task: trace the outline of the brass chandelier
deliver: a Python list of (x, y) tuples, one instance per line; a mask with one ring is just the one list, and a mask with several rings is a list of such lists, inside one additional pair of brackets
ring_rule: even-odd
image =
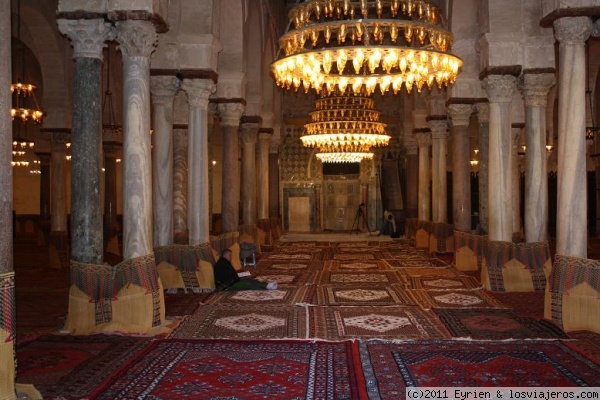
[(316, 111), (310, 113), (311, 122), (305, 125), (304, 135), (300, 139), (305, 147), (318, 147), (317, 158), (324, 162), (359, 162), (365, 159), (372, 159), (371, 147), (378, 146), (385, 146), (389, 144), (390, 136), (385, 133), (386, 124), (380, 122), (380, 112), (375, 110), (374, 100), (365, 96), (355, 96), (349, 95), (337, 96), (336, 95), (315, 100)]
[(409, 94), (415, 85), (419, 92), (426, 85), (431, 89), (434, 83), (440, 88), (455, 82), (463, 61), (449, 53), (454, 36), (442, 26), (442, 11), (435, 5), (426, 0), (307, 0), (293, 7), (288, 15), (293, 28), (288, 30), (279, 40), (280, 50), (284, 53), (271, 66), (278, 87), (297, 90), (302, 86), (307, 93), (311, 88), (321, 94), (344, 93), (348, 90), (355, 94), (372, 94), (378, 87), (382, 94), (391, 89), (396, 94), (404, 87)]

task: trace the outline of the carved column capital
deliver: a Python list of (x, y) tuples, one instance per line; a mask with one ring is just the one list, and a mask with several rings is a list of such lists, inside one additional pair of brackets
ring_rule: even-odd
[(175, 96), (179, 89), (180, 85), (180, 80), (173, 76), (150, 76), (150, 87), (152, 103), (155, 104), (172, 104)]
[(520, 83), (520, 88), (524, 97), (525, 106), (541, 106), (545, 107), (547, 103), (547, 96), (550, 89), (556, 82), (554, 74), (547, 73), (545, 74), (524, 74)]
[(270, 141), (273, 136), (274, 135), (270, 132), (260, 132), (259, 130), (258, 135), (258, 140), (260, 144), (264, 144), (269, 145), (270, 143)]
[(489, 101), (495, 103), (511, 103), (513, 94), (516, 89), (516, 77), (509, 75), (490, 75), (484, 79), (484, 88), (487, 92)]
[(260, 123), (250, 122), (240, 124), (240, 131), (241, 135), (240, 136), (243, 144), (249, 144), (256, 143), (258, 135), (258, 131), (260, 127)]
[(245, 110), (245, 106), (241, 103), (219, 103), (218, 106), (218, 112), (221, 119), (221, 124), (224, 126), (233, 127), (237, 127), (240, 123), (240, 119)]
[(114, 40), (116, 36), (116, 32), (110, 23), (106, 23), (103, 19), (77, 20), (62, 19), (57, 20), (59, 31), (71, 40), (74, 49), (73, 58), (96, 58), (102, 60), (103, 58), (102, 50), (106, 45), (106, 41)]
[(181, 89), (187, 94), (188, 102), (192, 107), (198, 107), (207, 111), (208, 108), (209, 96), (216, 91), (216, 87), (213, 81), (209, 79), (184, 79), (181, 85)]
[(478, 119), (479, 123), (488, 123), (489, 121), (489, 103), (476, 103), (475, 107), (476, 107), (478, 115)]
[(430, 146), (432, 142), (432, 133), (430, 132), (416, 132), (414, 134), (419, 148), (424, 147)]
[(451, 118), (452, 126), (460, 126), (467, 127), (469, 124), (470, 116), (473, 111), (473, 106), (470, 104), (450, 104), (447, 108), (448, 113)]
[(118, 158), (120, 154), (121, 146), (122, 145), (116, 144), (105, 144), (103, 145), (104, 157), (107, 158)]
[(416, 140), (411, 140), (410, 138), (406, 138), (404, 144), (404, 146), (406, 150), (407, 155), (417, 155), (418, 153), (418, 147), (419, 147)]
[(556, 38), (560, 43), (562, 45), (579, 45), (583, 46), (585, 42), (589, 37), (592, 31), (592, 22), (590, 17), (583, 16), (581, 17), (565, 17), (556, 19), (553, 23)]
[(117, 33), (117, 40), (120, 44), (119, 48), (124, 55), (132, 57), (144, 57), (149, 58), (152, 52), (154, 51), (157, 44), (158, 38), (154, 25), (150, 21), (132, 20), (116, 21)]
[(431, 130), (431, 133), (432, 139), (446, 139), (448, 136), (447, 125), (447, 121), (448, 120), (445, 119), (441, 120), (431, 120), (428, 122)]

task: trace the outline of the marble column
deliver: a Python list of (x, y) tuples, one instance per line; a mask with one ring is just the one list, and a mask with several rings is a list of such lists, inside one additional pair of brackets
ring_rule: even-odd
[(258, 190), (257, 195), (257, 218), (260, 220), (269, 219), (269, 153), (270, 141), (272, 136), (272, 129), (268, 129), (266, 130), (259, 130), (258, 136), (257, 181), (257, 186)]
[(80, 20), (68, 20), (58, 19), (59, 30), (70, 38), (74, 47), (73, 57), (75, 61), (73, 84), (73, 113), (71, 159), (71, 258), (79, 262), (93, 264), (103, 264), (103, 225), (101, 208), (102, 144), (102, 103), (101, 82), (102, 49), (106, 41), (114, 39), (114, 29), (102, 19)]
[(51, 185), (50, 162), (51, 157), (49, 153), (35, 153), (39, 160), (40, 170), (40, 200), (39, 204), (40, 210), (40, 219), (45, 222), (51, 218), (51, 193), (50, 189)]
[(524, 74), (521, 88), (524, 98), (526, 117), (526, 142), (527, 150), (526, 154), (525, 199), (525, 218), (524, 223), (526, 242), (541, 242), (547, 240), (548, 207), (548, 187), (547, 164), (546, 133), (546, 113), (547, 99), (550, 88), (555, 84), (555, 75), (551, 73), (535, 74)]
[(221, 120), (221, 124), (223, 136), (222, 196), (222, 230), (224, 233), (237, 231), (239, 222), (240, 181), (239, 166), (239, 146), (238, 148), (240, 118), (244, 110), (244, 105), (240, 103), (219, 103), (218, 109)]
[(322, 215), (323, 211), (322, 202), (322, 184), (315, 184), (314, 189), (315, 187), (315, 225), (315, 229), (318, 233), (323, 231), (322, 222)]
[(559, 95), (558, 110), (558, 166), (556, 254), (587, 258), (587, 201), (585, 137), (585, 42), (593, 29), (590, 17), (559, 18), (553, 22), (555, 35), (559, 43), (559, 74), (558, 91)]
[(214, 92), (216, 87), (212, 80), (202, 79), (183, 79), (182, 88), (187, 95), (189, 106), (188, 141), (188, 216), (189, 244), (194, 245), (209, 242), (209, 194), (208, 190), (209, 184), (208, 173), (209, 169), (208, 148), (208, 98)]
[(150, 81), (150, 87), (152, 103), (154, 108), (153, 117), (153, 157), (152, 161), (153, 195), (152, 201), (153, 209), (154, 247), (165, 246), (173, 243), (173, 107), (174, 97), (179, 88), (179, 79), (173, 76), (151, 76)]
[(0, 255), (0, 294), (1, 298), (0, 317), (0, 370), (0, 398), (12, 400), (17, 398), (15, 389), (16, 373), (16, 355), (15, 351), (16, 333), (16, 315), (15, 282), (13, 267), (13, 168), (11, 163), (12, 157), (12, 122), (8, 111), (11, 107), (11, 94), (9, 88), (12, 83), (11, 72), (11, 3), (7, 0), (1, 0), (0, 5), (4, 11), (0, 15), (0, 109), (4, 110), (0, 115), (0, 227)]
[(104, 144), (105, 185), (104, 200), (104, 229), (105, 241), (107, 242), (118, 235), (117, 206), (117, 163), (116, 161), (119, 156), (120, 144), (114, 143), (112, 144)]
[(174, 241), (179, 244), (189, 244), (187, 222), (187, 195), (188, 173), (187, 156), (188, 150), (188, 136), (187, 129), (175, 128), (173, 132), (174, 137), (173, 144), (174, 148), (173, 153), (173, 217)]
[(521, 137), (524, 125), (520, 123), (512, 124), (511, 133), (512, 146), (511, 153), (512, 195), (512, 212), (513, 240), (518, 239), (520, 240), (521, 224), (521, 208), (520, 171), (519, 152), (519, 148), (521, 141)]
[(419, 176), (419, 162), (418, 147), (415, 141), (411, 141), (410, 145), (406, 147), (407, 153), (406, 157), (407, 159), (406, 166), (407, 164), (406, 173), (406, 190), (407, 194), (406, 201), (406, 218), (417, 218), (418, 214), (418, 198)]
[(51, 188), (52, 186), (50, 206), (51, 204), (51, 232), (62, 232), (67, 233), (67, 209), (66, 205), (67, 199), (67, 193), (66, 180), (67, 176), (66, 145), (67, 136), (63, 133), (53, 133), (51, 141)]
[(448, 132), (447, 131), (447, 120), (444, 115), (443, 119), (428, 119), (432, 133), (431, 132), (432, 142), (432, 221), (435, 223), (447, 223), (447, 156), (446, 156)]
[(478, 146), (479, 151), (478, 156), (478, 210), (479, 230), (486, 235), (488, 231), (488, 192), (489, 138), (489, 103), (477, 103), (476, 106), (478, 118)]
[(454, 229), (463, 232), (471, 232), (471, 201), (470, 178), (470, 146), (468, 126), (473, 107), (471, 104), (449, 104), (448, 110), (452, 123), (452, 181), (453, 189), (452, 193), (453, 213), (453, 221)]
[(258, 131), (260, 124), (256, 122), (242, 122), (240, 128), (241, 132), (242, 152), (241, 197), (242, 201), (242, 215), (243, 223), (247, 225), (256, 225), (256, 204), (257, 194), (256, 187), (257, 183), (256, 170), (256, 157), (255, 155)]
[(419, 149), (419, 171), (418, 194), (418, 220), (423, 221), (431, 221), (430, 184), (431, 167), (430, 154), (430, 149), (432, 138), (431, 132), (421, 129), (415, 133), (415, 135)]
[(508, 242), (512, 241), (513, 226), (512, 211), (512, 187), (511, 152), (512, 148), (511, 141), (511, 115), (510, 106), (513, 94), (516, 89), (516, 77), (508, 75), (491, 75), (485, 78), (485, 87), (488, 93), (489, 105), (488, 188), (494, 188), (494, 194), (488, 197), (489, 222), (488, 235), (490, 241), (503, 241)]
[(150, 56), (154, 50), (157, 42), (157, 34), (152, 22), (136, 20), (125, 20), (116, 23), (118, 34), (119, 48), (123, 55), (123, 199), (123, 258), (127, 260), (153, 253), (152, 228), (152, 175), (150, 125), (151, 116), (150, 109), (150, 78), (149, 74)]

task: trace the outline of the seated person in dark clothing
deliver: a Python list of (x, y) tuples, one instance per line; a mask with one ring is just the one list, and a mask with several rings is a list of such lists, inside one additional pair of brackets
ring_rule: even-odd
[(224, 249), (221, 254), (221, 256), (213, 267), (214, 273), (215, 283), (217, 290), (239, 291), (240, 290), (272, 290), (277, 289), (277, 283), (275, 282), (268, 283), (262, 282), (249, 278), (240, 278), (231, 263), (232, 251), (228, 249)]

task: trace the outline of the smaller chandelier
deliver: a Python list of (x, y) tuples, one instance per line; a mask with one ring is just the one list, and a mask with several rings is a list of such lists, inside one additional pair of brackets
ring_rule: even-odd
[(11, 91), (13, 98), (13, 106), (11, 109), (11, 117), (13, 120), (16, 118), (24, 122), (31, 121), (35, 123), (41, 123), (44, 115), (39, 106), (35, 97), (34, 92), (36, 90), (36, 86), (32, 84), (26, 84), (18, 82), (11, 85)]
[(316, 111), (310, 112), (311, 122), (305, 125), (304, 134), (300, 139), (305, 147), (318, 147), (317, 157), (323, 162), (359, 162), (364, 159), (372, 159), (374, 154), (370, 151), (372, 147), (389, 145), (390, 136), (385, 133), (386, 124), (380, 122), (380, 113), (375, 110), (375, 104), (373, 99), (362, 96), (331, 96), (316, 100), (315, 105)]

